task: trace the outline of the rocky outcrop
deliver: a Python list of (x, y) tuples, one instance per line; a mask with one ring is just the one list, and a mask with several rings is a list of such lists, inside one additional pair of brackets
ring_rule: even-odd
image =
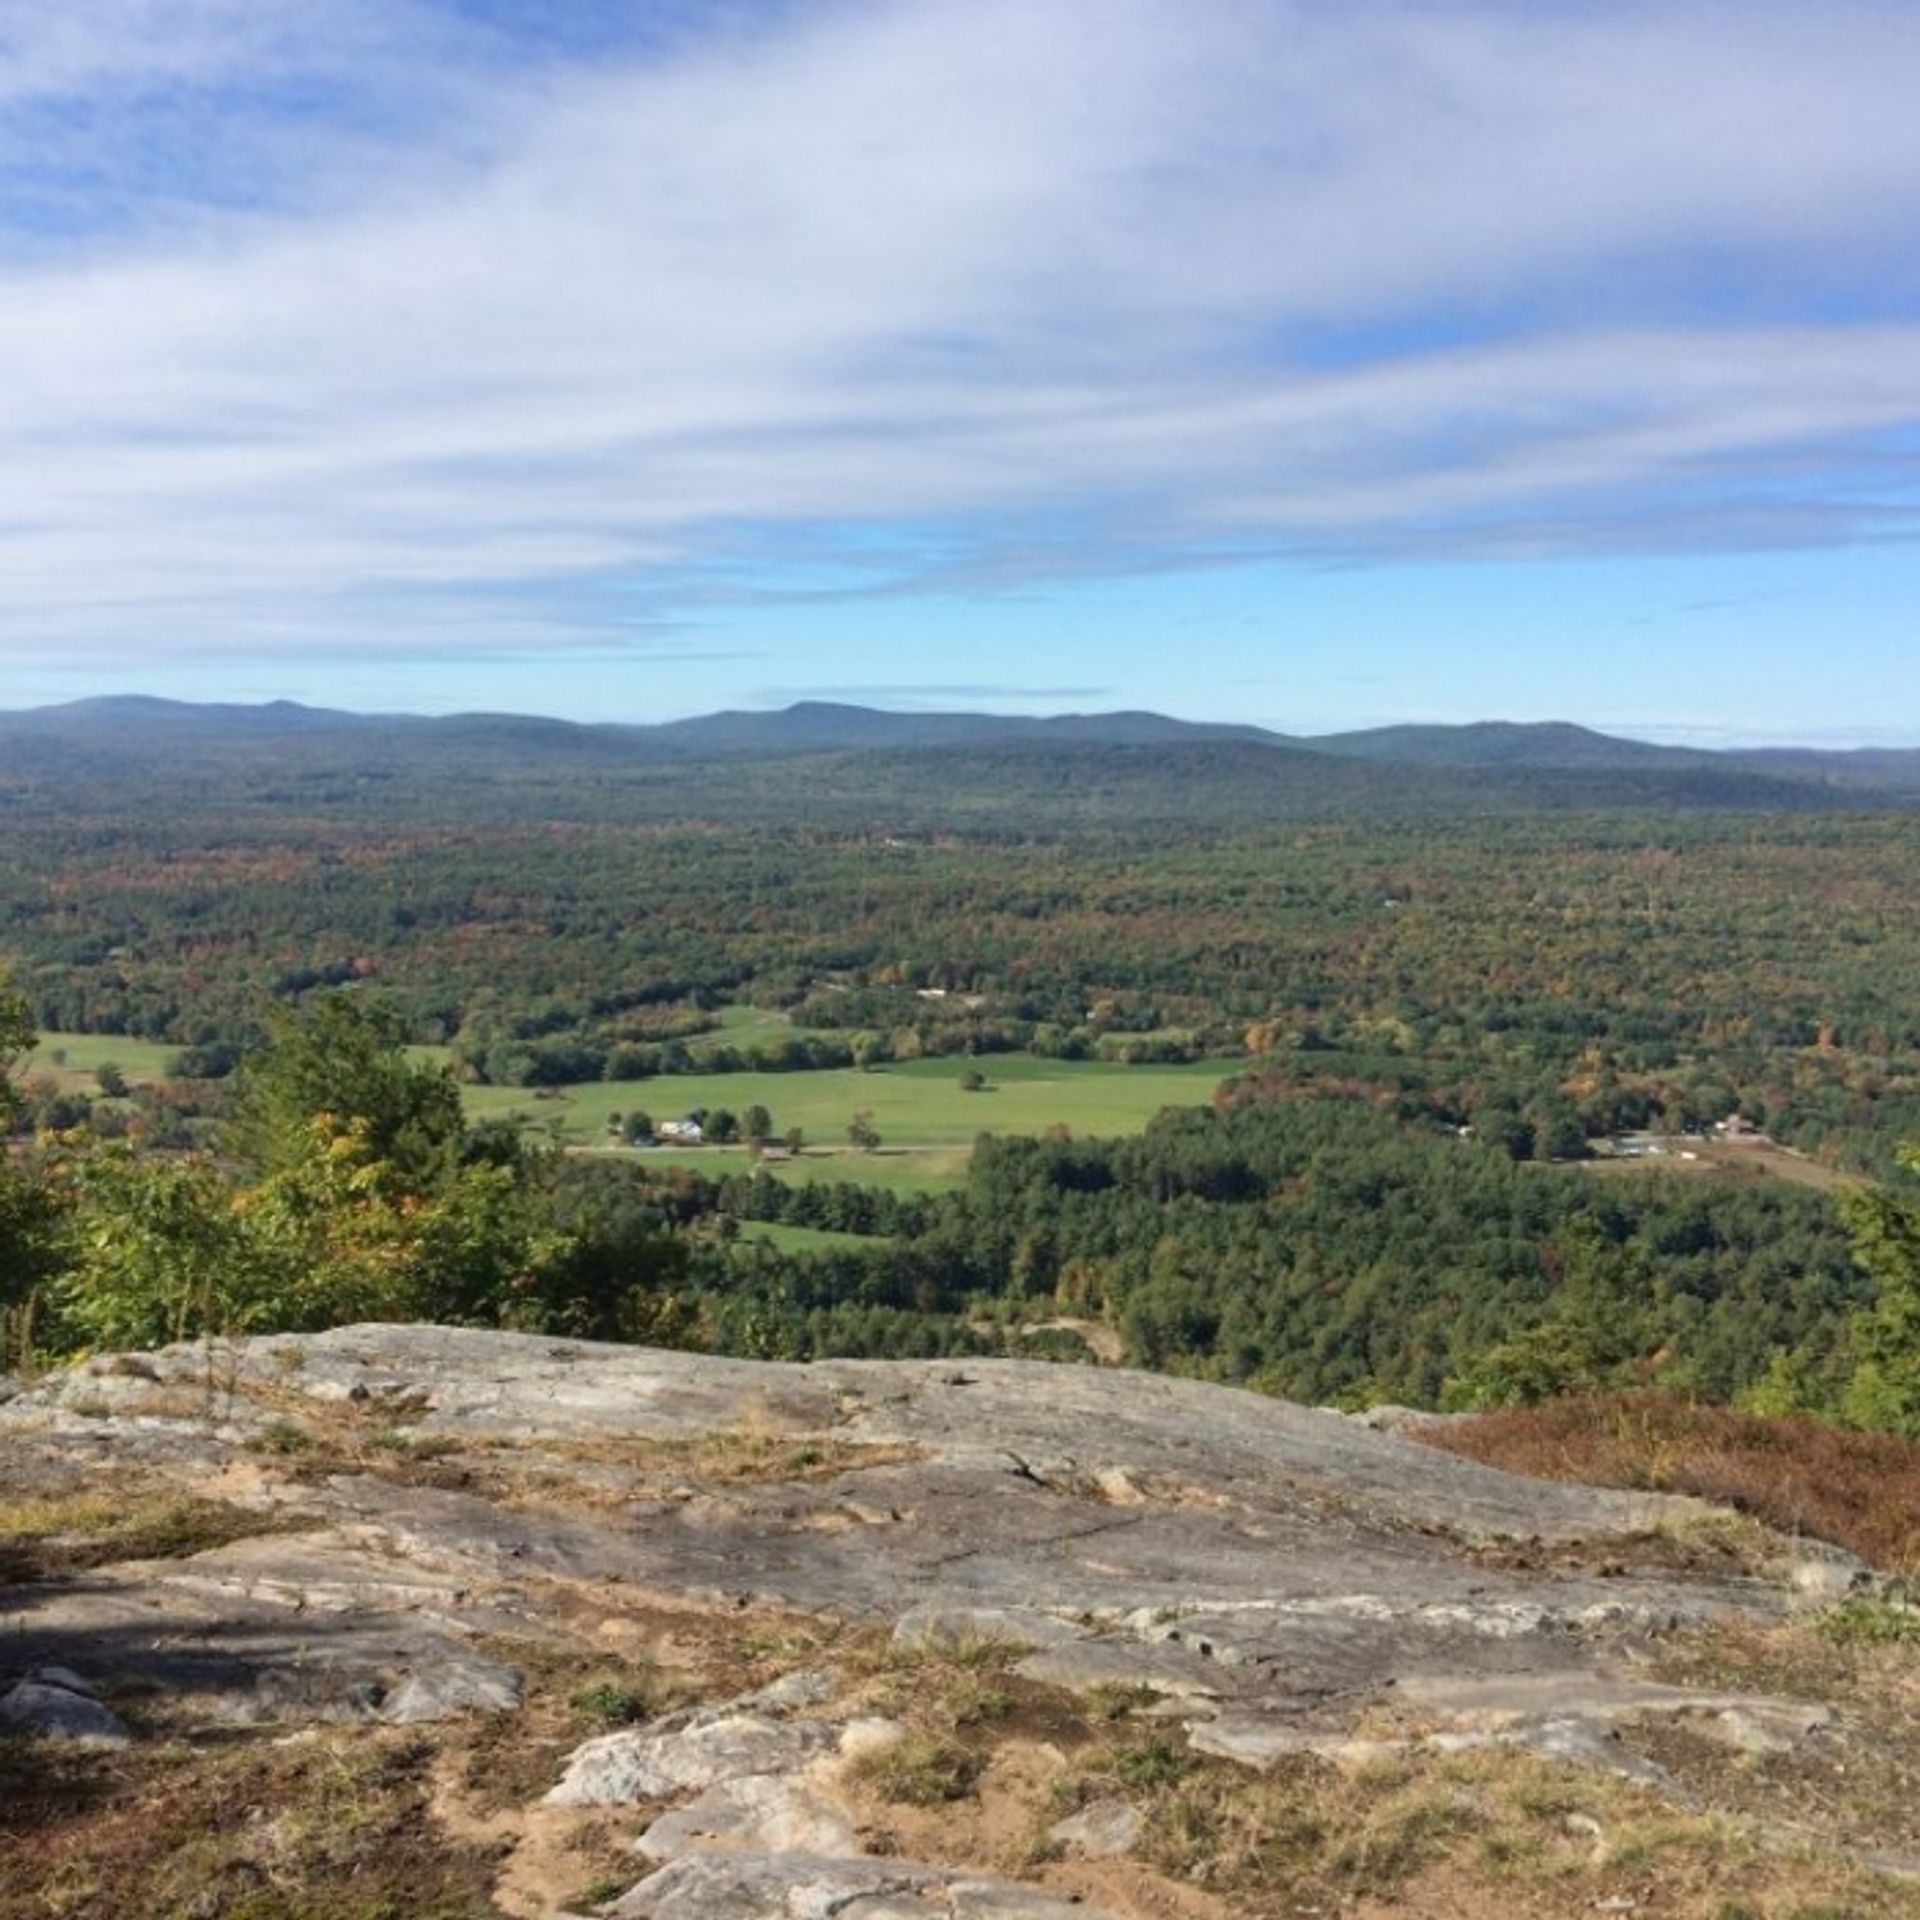
[[(1065, 1696), (1125, 1694), (1192, 1749), (1260, 1769), (1305, 1753), (1345, 1766), (1417, 1749), (1514, 1745), (1659, 1782), (1661, 1765), (1622, 1746), (1622, 1726), (1680, 1723), (1753, 1754), (1789, 1750), (1823, 1725), (1822, 1710), (1742, 1690), (1653, 1684), (1641, 1667), (1649, 1639), (1692, 1624), (1776, 1622), (1858, 1577), (1845, 1555), (1772, 1541), (1730, 1550), (1725, 1519), (1693, 1502), (1516, 1479), (1349, 1418), (1196, 1383), (1113, 1371), (1007, 1362), (768, 1365), (473, 1331), (362, 1326), (307, 1339), (176, 1350), (93, 1366), (15, 1391), (0, 1407), (0, 1431), (16, 1486), (139, 1484), (219, 1498), (258, 1517), (251, 1537), (0, 1587), (0, 1717), (111, 1734), (89, 1690), (159, 1689), (228, 1724), (401, 1723), (516, 1712), (522, 1677), (501, 1649), (604, 1639), (633, 1608), (829, 1619), (872, 1628), (904, 1648), (1017, 1642), (1016, 1676)], [(579, 1744), (546, 1789), (556, 1809), (641, 1808), (635, 1885), (603, 1909), (627, 1917), (816, 1913), (1054, 1916), (1063, 1899), (998, 1878), (863, 1856), (856, 1762), (901, 1733), (816, 1670), (765, 1693), (660, 1715)], [(1140, 1816), (1110, 1799), (1054, 1826), (1055, 1850), (1095, 1860), (1128, 1852)]]
[(0, 1728), (45, 1739), (115, 1747), (128, 1745), (130, 1736), (126, 1725), (96, 1698), (90, 1684), (66, 1668), (40, 1668), (0, 1695)]

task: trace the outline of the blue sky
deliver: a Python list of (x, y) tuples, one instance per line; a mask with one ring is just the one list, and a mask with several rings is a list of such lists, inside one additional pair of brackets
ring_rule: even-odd
[(808, 697), (1027, 710), (1135, 706), (1310, 730), (1387, 721), (1567, 717), (1660, 738), (1920, 741), (1920, 114), (1920, 11), (1905, 0), (803, 0), (600, 0), (0, 0), (0, 705), (122, 690), (439, 711), (484, 706), (633, 720)]

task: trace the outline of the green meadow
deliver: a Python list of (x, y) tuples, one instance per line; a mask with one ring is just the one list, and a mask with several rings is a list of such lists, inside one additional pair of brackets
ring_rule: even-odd
[(696, 1036), (686, 1043), (689, 1053), (697, 1058), (703, 1050), (722, 1045), (750, 1048), (778, 1043), (799, 1031), (784, 1012), (735, 1003), (718, 1010), (718, 1031), (711, 1034)]
[[(755, 1103), (768, 1108), (777, 1135), (800, 1128), (810, 1151), (773, 1169), (781, 1178), (849, 1178), (911, 1190), (950, 1185), (962, 1176), (972, 1143), (981, 1133), (1033, 1135), (1061, 1126), (1076, 1134), (1108, 1136), (1138, 1132), (1166, 1106), (1202, 1104), (1237, 1065), (1229, 1060), (1155, 1067), (1000, 1055), (977, 1059), (926, 1059), (872, 1068), (783, 1073), (684, 1074), (639, 1081), (580, 1084), (541, 1093), (526, 1089), (471, 1087), (464, 1092), (473, 1119), (519, 1117), (573, 1146), (605, 1146), (611, 1116), (644, 1112), (657, 1124), (702, 1109), (728, 1108), (738, 1116)], [(690, 1164), (715, 1173), (748, 1164), (744, 1150), (705, 1147), (645, 1149), (650, 1164)], [(882, 1142), (878, 1153), (853, 1152), (847, 1126), (864, 1111)], [(986, 1088), (969, 1092), (960, 1081), (969, 1068), (987, 1074)]]
[[(1138, 1132), (1165, 1106), (1204, 1104), (1216, 1086), (1244, 1063), (1223, 1059), (1183, 1065), (1130, 1066), (1108, 1061), (1062, 1061), (1011, 1054), (975, 1058), (941, 1057), (861, 1069), (673, 1075), (632, 1082), (588, 1082), (555, 1089), (466, 1087), (463, 1096), (471, 1119), (517, 1118), (570, 1147), (619, 1152), (609, 1138), (610, 1117), (644, 1111), (658, 1124), (698, 1109), (768, 1107), (778, 1135), (798, 1127), (805, 1137), (805, 1151), (766, 1169), (783, 1180), (855, 1180), (905, 1193), (947, 1189), (964, 1178), (973, 1142), (982, 1133), (1032, 1135), (1060, 1126), (1077, 1135), (1108, 1136)], [(67, 1088), (91, 1090), (96, 1069), (111, 1061), (135, 1084), (163, 1079), (174, 1045), (121, 1037), (47, 1031), (25, 1063), (26, 1073), (49, 1076)], [(647, 1164), (691, 1166), (715, 1175), (752, 1166), (744, 1146), (642, 1149)], [(724, 1010), (719, 1039), (750, 1045), (791, 1031), (782, 1015), (742, 1007)], [(863, 1111), (881, 1139), (878, 1151), (855, 1151), (847, 1127)], [(444, 1061), (447, 1048), (422, 1046), (407, 1050), (417, 1061)], [(970, 1091), (960, 1083), (969, 1069), (987, 1075), (986, 1087)]]
[(94, 1073), (104, 1064), (117, 1064), (130, 1084), (158, 1081), (165, 1076), (167, 1061), (180, 1050), (171, 1043), (148, 1041), (120, 1036), (43, 1032), (35, 1049), (27, 1056), (23, 1070), (28, 1076), (45, 1075), (68, 1087), (92, 1086)]

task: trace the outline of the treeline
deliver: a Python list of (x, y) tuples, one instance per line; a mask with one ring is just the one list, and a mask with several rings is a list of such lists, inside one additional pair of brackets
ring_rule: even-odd
[(475, 1032), (464, 1031), (450, 1052), (457, 1073), (469, 1083), (521, 1087), (554, 1087), (593, 1081), (629, 1082), (682, 1074), (781, 1073), (872, 1067), (923, 1058), (984, 1056), (1015, 1053), (1066, 1060), (1102, 1059), (1129, 1064), (1167, 1064), (1193, 1061), (1238, 1048), (1238, 1036), (1230, 1029), (1213, 1033), (1177, 1032), (1115, 1033), (1089, 1026), (1066, 1029), (1018, 1017), (941, 1019), (923, 1015), (911, 1023), (843, 1032), (797, 1031), (769, 1040), (736, 1044), (724, 1041), (604, 1044), (587, 1039), (493, 1040), (483, 1021)]

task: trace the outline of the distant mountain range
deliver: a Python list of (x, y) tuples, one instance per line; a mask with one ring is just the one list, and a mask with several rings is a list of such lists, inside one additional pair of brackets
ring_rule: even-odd
[(1290, 736), (1246, 725), (1195, 723), (1148, 712), (1014, 716), (958, 712), (900, 712), (809, 700), (775, 711), (727, 711), (654, 725), (588, 724), (512, 714), (364, 715), (281, 701), (257, 705), (183, 703), (141, 696), (116, 696), (0, 714), (0, 778), (47, 794), (133, 774), (206, 789), (239, 783), (251, 799), (278, 792), (276, 780), (314, 790), (317, 784), (470, 779), (557, 789), (589, 779), (599, 792), (695, 792), (694, 766), (726, 762), (741, 789), (780, 794), (784, 802), (817, 791), (848, 807), (881, 802), (929, 770), (964, 791), (997, 781), (1041, 795), (1086, 782), (1123, 807), (1128, 786), (1187, 811), (1258, 812), (1265, 801), (1292, 810), (1312, 799), (1412, 806), (1539, 805), (1820, 806), (1920, 801), (1920, 749), (1832, 751), (1793, 747), (1730, 751), (1657, 745), (1562, 723), (1398, 726), (1317, 736)]
[(354, 713), (282, 700), (259, 704), (195, 703), (119, 694), (30, 709), (0, 710), (0, 740), (29, 737), (124, 743), (161, 737), (248, 740), (350, 735), (530, 742), (699, 755), (730, 753), (785, 755), (883, 748), (1039, 743), (1146, 746), (1236, 741), (1405, 766), (1589, 771), (1624, 768), (1735, 767), (1790, 777), (1837, 778), (1856, 785), (1920, 784), (1920, 748), (1831, 750), (1795, 747), (1719, 750), (1658, 745), (1564, 722), (1403, 725), (1321, 735), (1288, 735), (1249, 725), (1185, 721), (1149, 711), (1023, 716), (962, 712), (906, 712), (819, 701), (801, 701), (777, 710), (730, 710), (657, 724), (579, 723), (542, 717), (475, 712), (442, 717)]

